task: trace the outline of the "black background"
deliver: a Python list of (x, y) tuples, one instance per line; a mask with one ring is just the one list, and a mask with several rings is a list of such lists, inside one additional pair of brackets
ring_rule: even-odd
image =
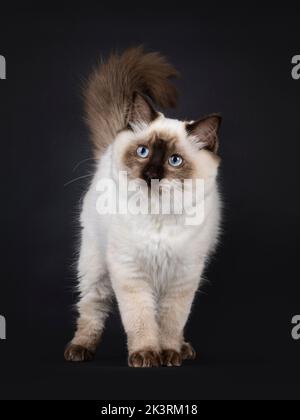
[[(120, 5), (116, 2), (67, 6), (37, 8), (26, 2), (26, 7), (0, 11), (0, 53), (7, 59), (7, 81), (0, 80), (1, 198), (1, 218), (0, 313), (7, 317), (7, 340), (0, 342), (0, 398), (157, 399), (298, 398), (300, 378), (300, 343), (291, 339), (291, 318), (300, 313), (298, 260), (300, 208), (298, 178), (300, 143), (300, 121), (299, 106), (300, 82), (291, 78), (291, 58), (300, 52), (300, 8), (288, 2), (267, 7), (254, 2), (249, 6), (210, 6), (201, 2), (185, 4), (145, 2)], [(182, 78), (177, 82), (180, 93), (180, 105), (176, 111), (168, 114), (191, 119), (212, 112), (222, 112), (224, 119), (221, 135), (221, 154), (223, 159), (220, 180), (224, 201), (223, 237), (218, 250), (206, 274), (208, 280), (198, 294), (186, 333), (198, 352), (198, 359), (178, 369), (133, 370), (126, 367), (125, 336), (116, 310), (110, 319), (95, 363), (71, 366), (63, 361), (63, 348), (72, 336), (74, 317), (72, 309), (76, 296), (73, 290), (79, 204), (89, 179), (84, 178), (67, 185), (68, 181), (92, 173), (91, 161), (80, 162), (92, 156), (82, 113), (81, 86), (97, 59), (116, 48), (120, 49), (142, 43), (150, 50), (159, 50), (181, 71)]]

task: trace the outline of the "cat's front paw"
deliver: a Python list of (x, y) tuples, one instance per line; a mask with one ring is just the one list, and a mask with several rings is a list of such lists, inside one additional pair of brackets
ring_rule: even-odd
[(183, 360), (194, 360), (196, 357), (196, 352), (190, 343), (186, 342), (184, 342), (181, 348), (181, 356)]
[(177, 367), (181, 366), (182, 362), (182, 358), (180, 353), (174, 350), (170, 349), (166, 349), (161, 352), (161, 357), (163, 366), (167, 366), (170, 367), (174, 366)]
[(70, 343), (66, 348), (64, 354), (65, 360), (71, 362), (87, 362), (93, 360), (94, 356), (94, 353), (83, 346), (77, 345)]
[(157, 367), (161, 366), (161, 361), (160, 354), (157, 352), (153, 350), (140, 350), (142, 351), (137, 351), (132, 353), (129, 355), (128, 364), (131, 367), (142, 368)]

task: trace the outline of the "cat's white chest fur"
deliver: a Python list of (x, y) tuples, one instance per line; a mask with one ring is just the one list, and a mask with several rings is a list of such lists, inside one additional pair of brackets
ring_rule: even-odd
[(153, 283), (156, 288), (164, 288), (175, 276), (180, 275), (180, 267), (183, 253), (182, 246), (185, 235), (181, 227), (177, 227), (165, 225), (163, 218), (154, 218), (149, 217), (136, 219), (135, 229), (132, 233), (133, 246), (136, 257), (149, 275), (149, 281)]
[(122, 256), (119, 255), (115, 258), (122, 258), (122, 263), (129, 265), (134, 264), (143, 275), (147, 282), (152, 284), (157, 292), (162, 292), (174, 282), (181, 278), (186, 278), (188, 274), (194, 272), (195, 267), (199, 265), (199, 257), (203, 254), (207, 254), (207, 248), (211, 245), (206, 241), (202, 242), (205, 234), (205, 229), (186, 226), (173, 218), (165, 216), (144, 216), (140, 216), (116, 217), (112, 222), (108, 233), (109, 239), (112, 243), (113, 248), (117, 246), (122, 252)]

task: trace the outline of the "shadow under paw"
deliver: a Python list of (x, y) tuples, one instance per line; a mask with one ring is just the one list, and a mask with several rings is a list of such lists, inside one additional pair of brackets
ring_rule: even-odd
[(183, 360), (194, 360), (196, 357), (196, 352), (190, 343), (184, 342), (181, 348), (181, 356)]
[(86, 348), (82, 346), (73, 344), (72, 343), (67, 346), (67, 347), (64, 353), (65, 360), (71, 362), (85, 362), (92, 361), (94, 358), (94, 353)]
[(161, 361), (159, 353), (155, 351), (149, 350), (141, 350), (143, 351), (138, 351), (133, 353), (129, 355), (128, 363), (130, 367), (145, 368), (157, 367), (161, 366)]
[(167, 350), (163, 350), (161, 354), (162, 362), (163, 365), (166, 366), (170, 367), (173, 366), (177, 367), (181, 366), (182, 362), (182, 359), (181, 354), (174, 350), (169, 349)]

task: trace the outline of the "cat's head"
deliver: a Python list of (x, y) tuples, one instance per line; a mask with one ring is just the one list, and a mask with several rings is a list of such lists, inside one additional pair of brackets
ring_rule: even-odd
[(188, 179), (203, 179), (208, 189), (215, 181), (220, 161), (218, 154), (218, 133), (222, 118), (218, 115), (212, 115), (193, 122), (182, 121), (166, 118), (155, 110), (147, 98), (137, 93), (134, 98), (133, 105), (130, 112), (128, 128), (119, 133), (114, 145), (114, 161), (118, 171), (126, 171), (130, 179), (143, 179), (151, 188), (151, 180), (157, 179), (162, 182), (165, 180), (170, 181), (177, 180), (181, 182)]

